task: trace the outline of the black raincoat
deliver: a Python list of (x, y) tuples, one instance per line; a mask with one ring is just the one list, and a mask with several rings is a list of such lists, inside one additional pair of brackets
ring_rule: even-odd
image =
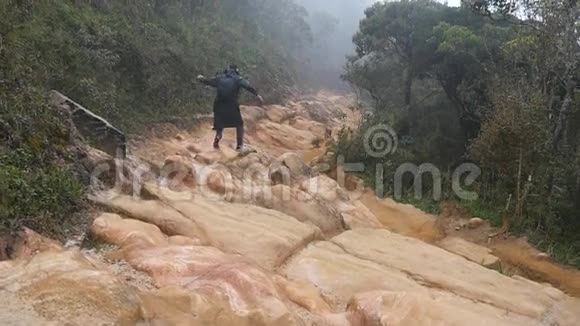
[(201, 80), (202, 83), (217, 89), (217, 95), (214, 104), (214, 130), (220, 130), (226, 128), (235, 128), (243, 126), (243, 121), (238, 100), (240, 91), (242, 88), (257, 96), (258, 92), (248, 81), (240, 76), (236, 71), (230, 70), (226, 70), (223, 74), (219, 74), (213, 78)]

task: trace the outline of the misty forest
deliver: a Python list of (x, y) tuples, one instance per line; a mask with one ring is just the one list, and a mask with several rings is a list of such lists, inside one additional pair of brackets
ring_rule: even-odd
[[(236, 63), (244, 75), (261, 91), (267, 104), (276, 104), (294, 96), (325, 89), (356, 96), (358, 109), (366, 111), (365, 118), (357, 128), (344, 129), (328, 151), (346, 157), (346, 162), (363, 162), (368, 166), (385, 165), (384, 196), (394, 196), (393, 178), (396, 167), (404, 163), (433, 164), (443, 172), (443, 201), (432, 201), (432, 177), (422, 175), (425, 195), (416, 200), (412, 178), (406, 178), (402, 200), (437, 215), (444, 203), (453, 202), (473, 216), (484, 218), (504, 232), (523, 236), (564, 264), (580, 266), (580, 6), (576, 0), (537, 1), (467, 0), (457, 6), (429, 0), (378, 1), (332, 0), (144, 0), (140, 1), (64, 0), (58, 1), (2, 0), (0, 6), (0, 220), (3, 233), (24, 225), (58, 238), (64, 225), (74, 224), (79, 213), (90, 208), (84, 199), (88, 176), (79, 171), (77, 152), (70, 145), (70, 129), (61, 115), (50, 107), (45, 94), (56, 89), (130, 134), (138, 134), (152, 124), (170, 123), (184, 129), (194, 124), (197, 115), (211, 112), (212, 93), (194, 81), (198, 74), (214, 75), (230, 63)], [(399, 146), (396, 153), (379, 159), (366, 154), (363, 144), (366, 130), (378, 124), (387, 124), (397, 132)], [(469, 188), (479, 194), (477, 200), (466, 201), (456, 197), (451, 189), (452, 169), (467, 161), (480, 167), (482, 174)], [(369, 187), (377, 187), (374, 167), (361, 176)], [(245, 96), (242, 101), (249, 104), (254, 99)]]

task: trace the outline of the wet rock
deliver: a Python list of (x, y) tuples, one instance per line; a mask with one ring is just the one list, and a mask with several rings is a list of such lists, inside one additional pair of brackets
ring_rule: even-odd
[(92, 234), (108, 243), (116, 245), (120, 247), (128, 247), (132, 246), (147, 247), (163, 245), (167, 243), (167, 238), (157, 226), (132, 219), (123, 219), (120, 215), (106, 213), (97, 218), (93, 223), (91, 230)]
[(303, 101), (298, 104), (302, 110), (308, 112), (309, 118), (315, 121), (320, 123), (325, 124), (329, 123), (332, 118), (332, 116), (325, 105), (318, 101), (312, 100), (314, 101)]
[(142, 313), (147, 325), (156, 326), (174, 325), (179, 326), (212, 326), (231, 325), (250, 326), (262, 324), (255, 324), (252, 317), (256, 314), (239, 315), (232, 311), (228, 303), (225, 299), (212, 299), (196, 293), (192, 293), (178, 287), (167, 287), (159, 290), (140, 294), (142, 302)]
[(396, 269), (386, 267), (372, 260), (361, 259), (346, 252), (337, 245), (330, 242), (323, 241), (312, 244), (291, 259), (282, 271), (282, 275), (293, 281), (308, 283), (312, 284), (320, 290), (329, 303), (343, 308), (355, 294), (380, 289), (392, 291), (401, 291), (420, 292), (426, 290), (406, 274)]
[(349, 195), (335, 180), (323, 175), (305, 181), (301, 184), (300, 189), (322, 202), (328, 207), (332, 207), (333, 211), (340, 216), (346, 227), (351, 229), (356, 228), (382, 228), (382, 225), (375, 215), (364, 205), (359, 201), (355, 200), (351, 200)]
[[(50, 322), (60, 325), (135, 325), (140, 318), (139, 303), (135, 290), (128, 286), (105, 269), (103, 265), (89, 260), (78, 251), (74, 250), (58, 253), (48, 252), (37, 255), (29, 259), (17, 261), (10, 267), (0, 270), (0, 297), (7, 297), (17, 296), (38, 315)], [(26, 320), (26, 308), (22, 307), (20, 320)]]
[(311, 195), (316, 198), (330, 202), (338, 201), (348, 201), (349, 199), (348, 194), (340, 187), (336, 181), (326, 176), (319, 176), (305, 181), (301, 184), (300, 189)]
[(253, 131), (260, 120), (266, 117), (266, 113), (264, 109), (260, 107), (252, 106), (241, 106), (242, 117), (243, 117), (246, 129), (249, 131)]
[(320, 238), (320, 228), (301, 223), (294, 218), (280, 212), (250, 205), (235, 204), (212, 200), (202, 196), (197, 196), (193, 199), (183, 200), (182, 194), (173, 192), (165, 188), (156, 188), (155, 186), (145, 185), (149, 192), (155, 195), (193, 221), (207, 232), (209, 240), (219, 248), (229, 253), (238, 253), (257, 262), (259, 266), (271, 270), (283, 263), (288, 257), (315, 239)]
[(303, 130), (307, 130), (311, 132), (316, 136), (322, 138), (326, 138), (327, 134), (327, 127), (323, 124), (315, 121), (303, 119), (304, 118), (297, 118), (292, 120), (291, 125), (295, 128)]
[(489, 268), (496, 269), (500, 268), (500, 262), (499, 258), (492, 255), (492, 250), (467, 241), (460, 238), (452, 237), (448, 237), (437, 243), (441, 248), (461, 256), (471, 261), (482, 265)]
[(454, 305), (449, 302), (442, 301), (425, 294), (398, 292), (382, 292), (378, 291), (360, 294), (355, 296), (348, 305), (348, 310), (351, 314), (350, 318), (353, 325), (378, 326), (425, 326), (438, 325), (453, 326), (476, 325), (484, 326), (491, 325), (501, 325), (505, 326), (522, 325), (526, 322), (533, 322), (524, 318), (516, 320), (504, 317), (502, 311), (497, 311), (497, 315), (488, 315), (482, 314), (476, 310), (476, 304), (472, 305), (474, 310), (463, 309), (462, 305)]
[(290, 186), (292, 183), (292, 174), (289, 168), (283, 165), (279, 164), (275, 164), (270, 166), (269, 173), (269, 178), (273, 186), (274, 185), (283, 185)]
[(166, 179), (170, 183), (171, 187), (179, 188), (184, 186), (190, 188), (196, 187), (197, 181), (197, 176), (193, 166), (192, 162), (185, 157), (180, 155), (173, 155), (166, 158), (164, 166), (162, 170), (162, 177)]
[(296, 115), (296, 112), (287, 108), (283, 106), (277, 105), (273, 105), (267, 107), (265, 112), (269, 120), (276, 123), (281, 123), (290, 119)]
[[(347, 232), (335, 237), (332, 241), (348, 252), (358, 257), (371, 260), (381, 264), (413, 275), (413, 279), (420, 279), (420, 282), (445, 289), (462, 297), (487, 303), (499, 308), (536, 319), (540, 318), (555, 302), (546, 295), (542, 295), (523, 283), (473, 263), (439, 248), (425, 244), (418, 240), (408, 238), (383, 230), (361, 230)], [(470, 275), (468, 280), (460, 275)]]
[(178, 236), (172, 236), (168, 238), (168, 244), (170, 245), (183, 246), (200, 246), (204, 245), (203, 241), (201, 239), (197, 239), (188, 237)]
[(345, 224), (349, 229), (364, 228), (382, 228), (383, 226), (374, 214), (365, 206), (359, 201), (355, 201), (350, 203), (343, 203), (336, 206), (341, 217)]
[(195, 160), (203, 164), (210, 165), (218, 162), (224, 158), (221, 152), (219, 151), (208, 151), (199, 153), (195, 156)]
[(287, 167), (291, 174), (295, 177), (305, 177), (309, 176), (311, 172), (311, 168), (306, 164), (300, 156), (296, 153), (291, 152), (284, 154), (276, 159), (274, 163), (278, 163), (283, 166)]
[[(272, 279), (270, 275), (255, 267), (248, 261), (239, 256), (227, 255), (214, 248), (185, 246), (170, 246), (161, 248), (152, 248), (133, 251), (128, 258), (129, 263), (136, 269), (144, 271), (153, 276), (159, 286), (164, 287), (178, 287), (200, 296), (195, 299), (199, 303), (193, 306), (187, 296), (181, 294), (175, 302), (184, 304), (183, 310), (194, 312), (195, 318), (218, 318), (219, 324), (214, 320), (205, 320), (206, 324), (199, 325), (225, 325), (227, 321), (235, 321), (250, 325), (300, 325), (288, 308), (285, 298)], [(219, 315), (214, 308), (213, 313), (204, 311), (203, 306), (207, 308), (216, 307), (222, 307), (223, 311)], [(155, 308), (146, 304), (149, 310)]]
[(188, 145), (187, 145), (186, 149), (191, 152), (194, 153), (199, 153), (203, 151), (203, 149), (201, 145), (196, 143), (192, 143)]
[(212, 191), (219, 194), (223, 195), (230, 194), (233, 190), (233, 182), (229, 173), (216, 170), (209, 173), (207, 177), (206, 183), (208, 188)]
[(319, 314), (328, 314), (332, 312), (332, 309), (328, 303), (324, 300), (319, 290), (310, 284), (290, 281), (280, 276), (275, 276), (274, 279), (275, 283), (280, 287), (285, 295), (294, 303), (308, 310), (309, 312)]
[(248, 155), (239, 159), (236, 163), (237, 166), (242, 169), (247, 169), (253, 166), (254, 165), (256, 165), (263, 168), (264, 166), (263, 162), (262, 161), (262, 155), (261, 155), (257, 153), (252, 153)]
[[(383, 291), (413, 294), (432, 299), (445, 305), (470, 312), (471, 316), (478, 316), (483, 320), (498, 320), (498, 324), (517, 325), (539, 324), (543, 317), (555, 307), (562, 311), (557, 313), (562, 319), (571, 320), (574, 312), (561, 303), (563, 299), (555, 297), (546, 291), (539, 291), (538, 285), (532, 285), (503, 275), (421, 241), (405, 237), (382, 230), (360, 229), (346, 232), (327, 242), (319, 242), (312, 244), (291, 259), (285, 266), (282, 274), (291, 280), (314, 284), (332, 304), (345, 305), (355, 296), (366, 292)], [(419, 309), (411, 316), (430, 318), (432, 312)], [(383, 317), (378, 314), (373, 313), (375, 323)], [(394, 318), (398, 315), (396, 306), (385, 311), (395, 311)], [(574, 325), (566, 321), (565, 325)]]
[(278, 185), (271, 187), (264, 187), (257, 190), (250, 199), (245, 200), (246, 203), (252, 203), (259, 206), (275, 210), (289, 215), (304, 223), (311, 224), (319, 228), (326, 235), (333, 235), (341, 232), (345, 230), (345, 226), (340, 215), (334, 210), (301, 190), (283, 185)]
[(302, 150), (312, 148), (312, 142), (316, 137), (313, 133), (307, 130), (301, 130), (293, 127), (287, 124), (280, 124), (265, 120), (258, 124), (255, 135), (256, 139), (265, 144), (272, 144), (274, 151), (277, 147), (279, 152), (280, 148), (284, 149), (281, 154), (290, 150)]
[(112, 193), (103, 193), (95, 197), (95, 202), (132, 218), (151, 224), (155, 225), (166, 234), (170, 236), (174, 236), (178, 235), (194, 239), (201, 239), (205, 244), (207, 237), (204, 230), (200, 228), (197, 224), (171, 207), (159, 201), (137, 199), (129, 196)]

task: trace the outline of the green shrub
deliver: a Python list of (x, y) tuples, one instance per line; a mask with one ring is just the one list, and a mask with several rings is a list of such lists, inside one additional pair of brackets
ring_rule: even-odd
[(63, 229), (72, 222), (71, 218), (79, 207), (83, 188), (75, 176), (66, 169), (54, 166), (39, 169), (31, 170), (10, 164), (12, 158), (3, 156), (0, 160), (0, 216), (0, 227), (10, 230), (23, 225), (45, 233), (57, 236), (62, 235)]

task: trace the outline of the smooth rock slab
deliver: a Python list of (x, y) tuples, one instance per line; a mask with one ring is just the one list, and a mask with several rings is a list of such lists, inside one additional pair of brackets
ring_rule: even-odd
[(501, 309), (538, 319), (556, 303), (548, 294), (540, 292), (527, 284), (481, 266), (444, 250), (415, 239), (409, 238), (384, 230), (369, 230), (362, 229), (344, 233), (330, 240), (350, 254), (365, 260), (370, 260), (408, 274), (414, 279), (433, 288), (440, 288), (465, 298), (487, 303)]
[[(199, 300), (201, 304), (209, 302), (208, 308), (210, 312), (204, 312), (211, 315), (212, 306), (222, 307), (223, 311), (221, 322), (228, 320), (241, 322), (253, 325), (298, 325), (294, 317), (289, 310), (284, 296), (270, 274), (255, 266), (248, 260), (240, 256), (224, 254), (217, 249), (209, 247), (181, 246), (161, 247), (135, 250), (127, 254), (127, 262), (136, 269), (146, 272), (152, 276), (160, 287), (173, 287), (182, 289), (196, 296), (191, 298), (184, 297), (176, 301)], [(196, 314), (200, 312), (200, 307), (189, 305), (183, 309), (189, 309)]]
[(229, 253), (238, 253), (257, 262), (262, 267), (272, 271), (289, 257), (312, 241), (321, 237), (320, 229), (312, 225), (302, 223), (290, 216), (280, 212), (250, 205), (228, 203), (221, 201), (208, 199), (202, 195), (196, 195), (192, 197), (163, 188), (150, 185), (146, 185), (147, 190), (160, 198), (205, 230), (211, 244)]
[(502, 322), (514, 325), (529, 325), (533, 322), (540, 323), (546, 315), (554, 313), (558, 320), (565, 320), (561, 325), (575, 325), (569, 322), (574, 314), (568, 297), (537, 285), (531, 281), (524, 282), (511, 278), (421, 241), (395, 234), (386, 230), (366, 229), (359, 229), (343, 233), (327, 242), (319, 242), (311, 245), (287, 262), (282, 273), (291, 280), (312, 283), (320, 289), (327, 299), (339, 305), (345, 305), (355, 296), (362, 293), (379, 290), (417, 295), (442, 301), (447, 305), (456, 306), (479, 315), (483, 319), (498, 318)]
[(489, 268), (495, 269), (499, 268), (500, 264), (499, 258), (491, 254), (492, 250), (462, 239), (455, 237), (447, 237), (438, 243), (438, 246), (448, 251), (461, 256), (471, 261)]
[(72, 251), (59, 253), (47, 252), (38, 255), (29, 260), (22, 260), (16, 261), (8, 268), (0, 269), (0, 296), (16, 296), (31, 306), (36, 314), (47, 320), (59, 325), (134, 325), (140, 318), (139, 305), (136, 290), (126, 284), (107, 271), (105, 266), (89, 260), (78, 251)]
[(348, 309), (352, 325), (377, 326), (484, 326), (492, 325), (497, 326), (510, 326), (518, 324), (525, 325), (540, 325), (540, 323), (529, 320), (521, 319), (517, 322), (513, 319), (505, 318), (502, 311), (494, 311), (498, 315), (490, 314), (484, 314), (473, 307), (466, 307), (456, 302), (447, 302), (428, 295), (412, 293), (375, 291), (356, 295), (350, 303)]
[(164, 233), (170, 236), (178, 235), (196, 239), (205, 239), (205, 232), (191, 220), (187, 218), (172, 208), (159, 201), (151, 200), (144, 200), (136, 199), (130, 196), (111, 193), (94, 196), (94, 201), (110, 208), (129, 217), (158, 226)]

